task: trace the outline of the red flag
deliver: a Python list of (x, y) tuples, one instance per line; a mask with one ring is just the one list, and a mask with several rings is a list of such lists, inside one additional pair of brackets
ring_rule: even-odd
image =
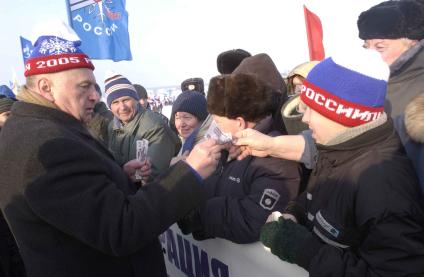
[(322, 25), (319, 17), (306, 8), (304, 4), (304, 14), (308, 41), (309, 51), (310, 60), (323, 60), (325, 57), (325, 53), (323, 45), (323, 34)]

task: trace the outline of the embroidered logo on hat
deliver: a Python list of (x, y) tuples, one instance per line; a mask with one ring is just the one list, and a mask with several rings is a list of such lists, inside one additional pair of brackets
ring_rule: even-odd
[(25, 76), (29, 76), (39, 74), (51, 73), (76, 68), (88, 68), (94, 70), (94, 67), (87, 55), (86, 55), (79, 49), (80, 41), (69, 41), (56, 36), (42, 36), (36, 41), (34, 49), (25, 66)]

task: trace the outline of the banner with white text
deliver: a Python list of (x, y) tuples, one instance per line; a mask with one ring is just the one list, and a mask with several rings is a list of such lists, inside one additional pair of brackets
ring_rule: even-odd
[(270, 252), (264, 249), (263, 244), (259, 242), (251, 244), (239, 245), (223, 239), (211, 239), (203, 241), (197, 241), (193, 239), (191, 235), (187, 236), (182, 234), (178, 227), (175, 223), (159, 237), (164, 251), (164, 255), (168, 276), (173, 277), (185, 276), (194, 277), (245, 277), (252, 276), (283, 277), (307, 277), (308, 273), (303, 269), (296, 265), (287, 263), (281, 260)]
[(114, 61), (128, 60), (132, 60), (128, 29), (128, 14), (125, 8), (126, 0), (66, 0), (67, 4), (69, 19), (69, 23), (81, 39), (81, 50), (92, 59), (110, 59)]

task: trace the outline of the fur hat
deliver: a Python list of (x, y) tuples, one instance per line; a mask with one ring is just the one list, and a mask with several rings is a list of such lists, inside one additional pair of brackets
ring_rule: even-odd
[(239, 116), (250, 122), (258, 122), (267, 116), (272, 114), (273, 110), (274, 92), (272, 88), (255, 75), (242, 73), (234, 74), (218, 76), (211, 79), (209, 86), (207, 97), (207, 106), (209, 113), (233, 119)]
[(357, 23), (359, 31), (359, 37), (364, 40), (371, 39), (393, 39), (406, 38), (414, 40), (420, 40), (424, 38), (424, 4), (416, 0), (403, 0), (401, 1), (389, 0), (372, 7), (359, 15)]
[(271, 58), (266, 54), (262, 53), (243, 59), (238, 67), (234, 69), (233, 73), (235, 74), (242, 73), (255, 75), (263, 81), (267, 83), (273, 90), (282, 94), (286, 94), (286, 86), (284, 80), (278, 70)]
[(174, 117), (176, 112), (186, 112), (191, 114), (195, 116), (199, 121), (203, 121), (208, 115), (207, 108), (206, 99), (204, 95), (198, 92), (194, 91), (185, 91), (180, 94), (174, 102), (172, 108), (172, 114)]
[(376, 119), (384, 112), (384, 104), (387, 87), (387, 81), (389, 77), (389, 69), (387, 65), (381, 58), (378, 52), (372, 50), (362, 49), (358, 49), (356, 53), (347, 53), (339, 57), (331, 57), (324, 60), (315, 66), (309, 73), (306, 80), (303, 83), (301, 94), (301, 100), (312, 109), (318, 112), (328, 118), (343, 125), (351, 127), (360, 125)]
[(10, 98), (6, 97), (7, 96), (0, 95), (0, 114), (5, 112), (10, 111), (12, 106), (15, 101)]
[(138, 101), (139, 99), (138, 95), (136, 90), (132, 84), (128, 79), (121, 75), (117, 75), (105, 80), (105, 91), (107, 98), (107, 103), (110, 109), (111, 103), (116, 99), (124, 96), (128, 96), (133, 98)]
[(79, 47), (81, 43), (75, 32), (69, 26), (62, 22), (61, 23), (57, 23), (53, 26), (48, 26), (52, 24), (39, 25), (38, 30), (39, 35), (36, 41), (32, 52), (25, 65), (25, 76), (58, 72), (76, 68), (86, 68), (94, 70), (94, 66), (87, 55), (82, 52)]
[(204, 95), (205, 95), (204, 88), (204, 82), (202, 78), (191, 78), (184, 80), (181, 84), (181, 88), (182, 92), (189, 91), (196, 91)]
[(148, 99), (148, 95), (147, 90), (141, 85), (139, 84), (135, 84), (133, 85), (136, 90), (137, 94), (140, 100), (141, 99)]
[(251, 56), (252, 55), (248, 52), (242, 49), (232, 49), (234, 50), (230, 50), (220, 53), (217, 58), (217, 68), (219, 73), (222, 74), (228, 74), (232, 73), (237, 66), (246, 58)]
[(405, 110), (405, 124), (406, 130), (409, 136), (415, 141), (419, 143), (424, 143), (424, 93), (421, 94), (414, 98), (407, 106)]

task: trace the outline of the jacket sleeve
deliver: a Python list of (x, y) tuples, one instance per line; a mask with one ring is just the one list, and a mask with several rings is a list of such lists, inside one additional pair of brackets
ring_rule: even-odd
[(306, 168), (311, 169), (315, 168), (316, 164), (317, 156), (317, 149), (316, 144), (313, 138), (312, 137), (312, 131), (310, 130), (306, 130), (300, 133), (300, 135), (304, 137), (305, 142), (305, 146), (304, 151), (300, 159), (300, 162), (304, 164)]
[[(358, 226), (360, 238), (356, 245), (346, 248), (340, 248), (327, 244), (316, 251), (314, 256), (311, 260), (309, 271), (312, 276), (368, 276), (372, 277), (383, 276), (422, 276), (424, 269), (424, 223), (423, 200), (416, 181), (407, 161), (398, 159), (399, 163), (389, 162), (383, 167), (384, 161), (365, 170), (358, 179), (358, 187), (355, 198), (355, 221)], [(312, 249), (308, 249), (308, 253), (313, 253)]]
[[(310, 256), (314, 251), (316, 254), (311, 260), (308, 270), (312, 276), (364, 276), (377, 277), (420, 276), (424, 271), (424, 254), (423, 233), (422, 228), (414, 219), (407, 215), (392, 215), (381, 220), (372, 222), (367, 235), (359, 247), (357, 252), (350, 248), (344, 249), (326, 244), (325, 245), (313, 243), (310, 241), (304, 243), (303, 253), (299, 253), (297, 257), (305, 257)], [(316, 245), (315, 249), (311, 249), (311, 245)]]
[[(117, 256), (130, 255), (155, 239), (172, 224), (186, 213), (200, 204), (204, 198), (202, 186), (190, 167), (182, 161), (170, 168), (160, 177), (136, 191), (129, 188), (132, 184), (121, 168), (110, 161), (105, 161), (103, 156), (87, 145), (83, 145), (70, 139), (55, 139), (45, 143), (33, 159), (31, 164), (24, 165), (26, 174), (32, 175), (37, 172), (38, 177), (28, 185), (24, 194), (27, 202), (31, 209), (41, 220), (84, 243), (107, 254)], [(70, 148), (73, 151), (63, 151)]]
[(149, 141), (148, 155), (150, 159), (152, 166), (152, 176), (155, 177), (164, 171), (169, 167), (171, 159), (177, 154), (176, 150), (179, 140), (176, 136), (168, 127), (161, 125), (157, 125), (143, 133), (143, 137)]
[[(212, 237), (219, 237), (227, 239), (237, 243), (251, 243), (259, 240), (260, 230), (270, 213), (277, 210), (282, 211), (289, 200), (294, 198), (299, 187), (299, 183), (300, 179), (297, 164), (273, 158), (256, 159), (248, 165), (248, 172), (244, 177), (245, 184), (240, 184), (247, 188), (245, 195), (237, 196), (216, 196), (208, 200), (205, 207), (200, 210), (202, 226), (201, 236), (205, 238)], [(195, 235), (199, 236), (199, 232)]]

